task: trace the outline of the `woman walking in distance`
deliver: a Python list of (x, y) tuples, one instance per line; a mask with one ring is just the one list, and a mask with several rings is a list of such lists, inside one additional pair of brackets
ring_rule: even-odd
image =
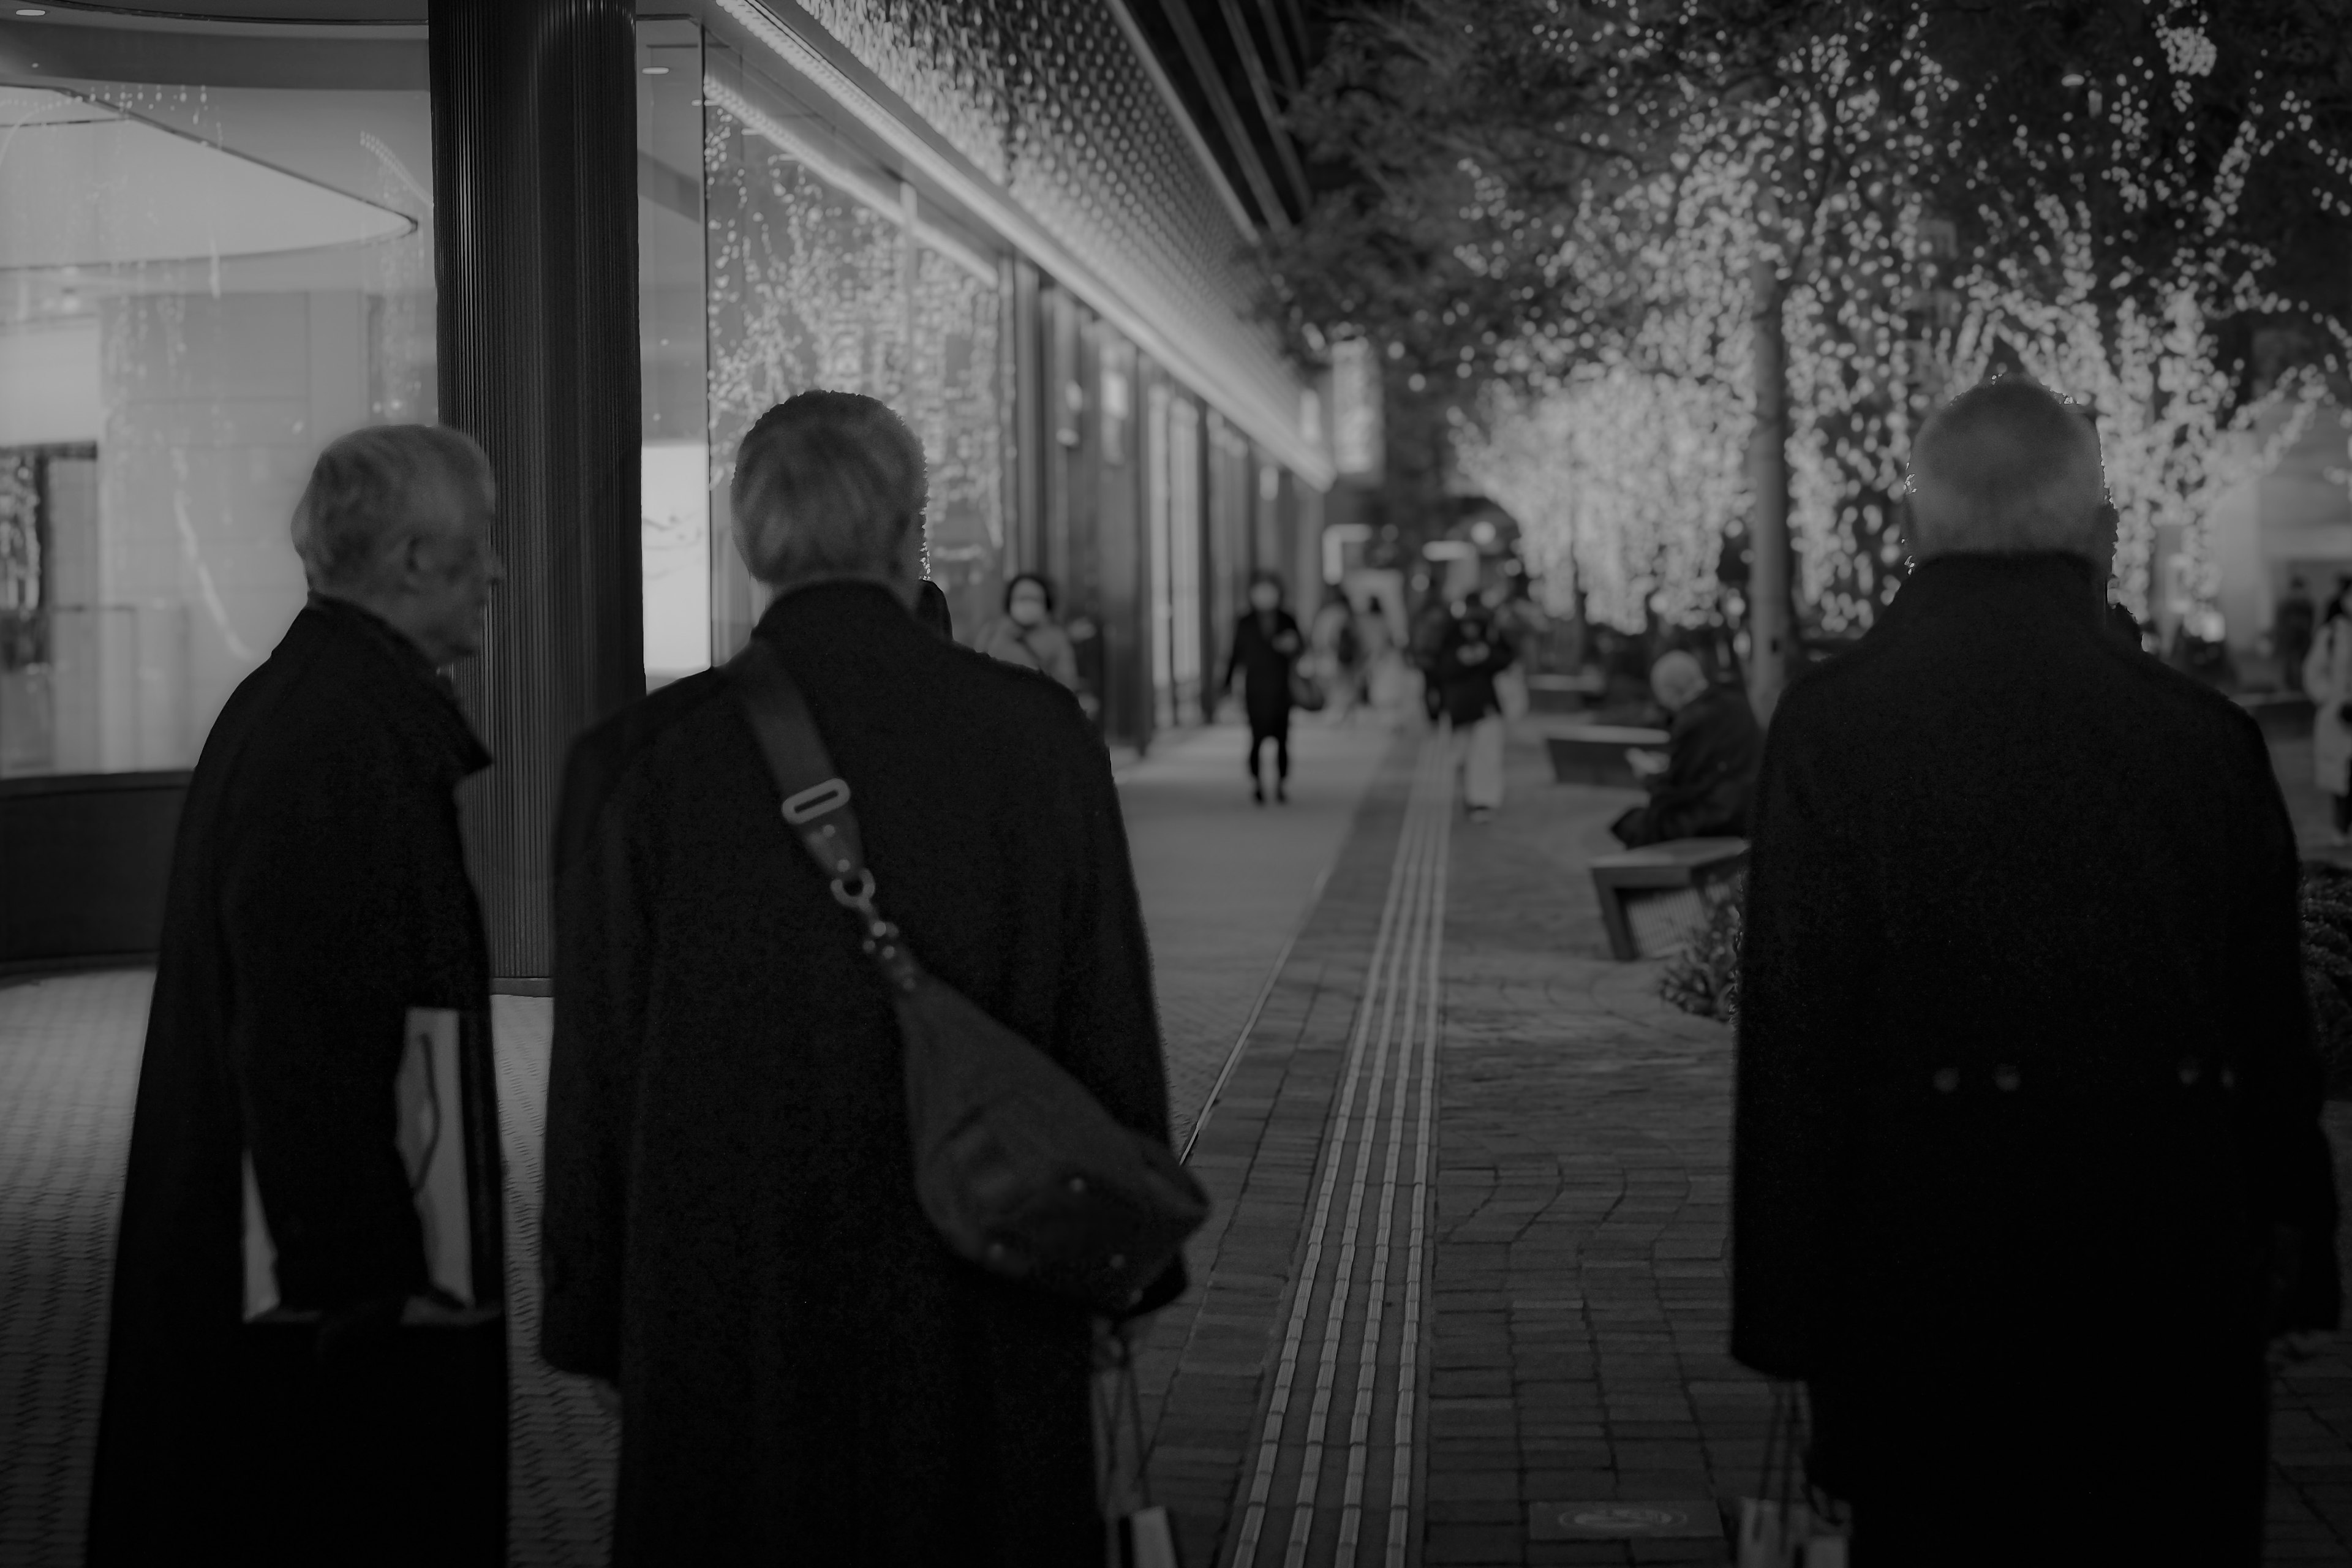
[(1237, 621), (1219, 694), (1229, 694), (1237, 670), (1244, 678), (1245, 710), (1251, 730), (1247, 763), (1255, 801), (1262, 805), (1265, 799), (1260, 767), (1261, 748), (1267, 740), (1275, 742), (1276, 768), (1276, 800), (1286, 801), (1289, 767), (1288, 730), (1293, 703), (1290, 676), (1304, 646), (1297, 623), (1284, 606), (1285, 586), (1277, 573), (1260, 571), (1253, 574), (1249, 588), (1251, 606)]
[(1055, 595), (1049, 580), (1036, 573), (1024, 573), (1013, 577), (1006, 586), (1003, 618), (992, 627), (982, 650), (996, 659), (1042, 672), (1075, 692), (1081, 683), (1071, 637), (1055, 619)]
[(2352, 828), (2352, 726), (2346, 723), (2347, 708), (2352, 708), (2352, 578), (2340, 583), (2326, 609), (2325, 620), (2301, 668), (2304, 689), (2315, 705), (2313, 744), (2316, 784), (2331, 798), (2333, 842), (2344, 846)]

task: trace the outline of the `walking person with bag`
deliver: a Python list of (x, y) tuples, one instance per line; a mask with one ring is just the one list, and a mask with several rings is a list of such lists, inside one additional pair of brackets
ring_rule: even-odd
[(739, 447), (732, 486), (737, 548), (776, 596), (737, 660), (658, 690), (579, 741), (566, 773), (556, 844), (557, 935), (544, 1202), (542, 1352), (551, 1364), (616, 1386), (624, 1429), (612, 1562), (1101, 1564), (1090, 1395), (1096, 1321), (1151, 1311), (1183, 1288), (1178, 1243), (1204, 1204), (1169, 1151), (1166, 1090), (1143, 928), (1109, 763), (1068, 691), (939, 639), (910, 616), (922, 561), (923, 453), (901, 420), (870, 397), (812, 391), (768, 412)]
[(490, 763), (440, 670), (478, 651), (488, 601), (504, 571), (490, 538), (496, 488), (481, 449), (456, 430), (415, 425), (365, 428), (335, 440), (318, 458), (291, 528), (311, 595), (267, 660), (240, 684), (208, 735), (188, 788), (173, 857), (122, 1196), (87, 1561), (97, 1568), (210, 1560), (260, 1565), (503, 1564), (506, 1552), (508, 1433), (499, 1120), (488, 1030), (489, 957), (459, 829), (455, 789)]
[(1437, 644), (1430, 667), (1443, 713), (1452, 722), (1462, 771), (1464, 802), (1472, 822), (1486, 822), (1502, 804), (1505, 788), (1504, 767), (1507, 726), (1496, 677), (1513, 664), (1517, 654), (1484, 600), (1474, 596), (1460, 605)]
[(1237, 673), (1243, 679), (1244, 709), (1251, 731), (1246, 762), (1255, 804), (1265, 804), (1260, 756), (1267, 742), (1274, 743), (1276, 761), (1275, 799), (1285, 803), (1290, 769), (1289, 731), (1291, 714), (1300, 697), (1297, 663), (1306, 647), (1297, 623), (1284, 605), (1284, 585), (1278, 574), (1262, 570), (1252, 574), (1249, 588), (1250, 607), (1236, 621), (1219, 695), (1229, 694)]
[(2158, 1563), (2252, 1568), (2263, 1562), (2271, 1357), (2299, 1356), (2338, 1321), (2337, 1200), (2299, 946), (2297, 846), (2260, 725), (2226, 696), (2115, 642), (2104, 622), (2116, 539), (2095, 432), (2077, 410), (2028, 380), (2000, 380), (1965, 393), (1926, 423), (1914, 447), (1909, 524), (1917, 566), (1858, 647), (1790, 683), (1769, 730), (1753, 805), (1740, 977), (1732, 1203), (1732, 1354), (1763, 1374), (1808, 1384), (1813, 1426), (1810, 1479), (1853, 1506), (1855, 1568)]
[(2326, 611), (2325, 619), (2299, 668), (2303, 689), (2314, 703), (2313, 744), (2315, 782), (2330, 797), (2332, 842), (2339, 847), (2352, 841), (2352, 578), (2340, 583)]

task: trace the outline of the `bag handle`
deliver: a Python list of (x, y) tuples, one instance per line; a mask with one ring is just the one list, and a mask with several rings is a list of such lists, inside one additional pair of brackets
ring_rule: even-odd
[(755, 635), (726, 668), (782, 800), (782, 817), (826, 879), (834, 900), (860, 919), (864, 950), (895, 991), (912, 993), (919, 972), (896, 928), (876, 907), (876, 881), (865, 858), (850, 787), (836, 771), (803, 696), (772, 647)]

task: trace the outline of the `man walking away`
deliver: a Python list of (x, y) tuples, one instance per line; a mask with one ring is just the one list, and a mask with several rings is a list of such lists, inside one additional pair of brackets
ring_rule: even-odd
[[(482, 452), (458, 432), (413, 425), (366, 429), (336, 440), (319, 458), (292, 524), (312, 595), (268, 660), (237, 688), (209, 735), (191, 782), (175, 849), (124, 1188), (88, 1561), (96, 1566), (185, 1562), (499, 1564), (505, 1560), (506, 1441), (504, 1324), (499, 1315), (497, 1117), (487, 1044), (488, 961), (476, 895), (466, 868), (453, 789), (489, 762), (436, 669), (478, 651), (488, 595), (503, 573), (488, 538), (494, 488)], [(453, 1168), (462, 1196), (425, 1225), (416, 1193), (446, 1198)]]
[[(618, 1384), (624, 1427), (612, 1562), (1098, 1565), (1103, 1560), (1090, 1421), (1091, 1323), (1086, 1309), (996, 1278), (953, 1256), (918, 1206), (898, 1022), (856, 926), (779, 812), (779, 796), (726, 668), (664, 687), (581, 740), (567, 769), (559, 823), (555, 1009), (546, 1152), (542, 1352), (555, 1366)], [(738, 551), (777, 596), (755, 629), (788, 671), (853, 798), (865, 857), (910, 951), (932, 973), (1059, 1062), (1120, 1122), (1164, 1142), (1169, 1117), (1144, 932), (1110, 767), (1071, 693), (1053, 680), (942, 641), (908, 615), (921, 571), (922, 449), (900, 419), (870, 397), (811, 391), (765, 414), (739, 447), (732, 492)], [(1145, 1308), (1181, 1288), (1172, 1267)]]
[(1514, 648), (1497, 626), (1491, 608), (1481, 598), (1472, 597), (1456, 611), (1439, 641), (1431, 667), (1444, 716), (1450, 720), (1460, 750), (1464, 801), (1472, 822), (1487, 821), (1503, 802), (1506, 724), (1494, 677), (1514, 660)]
[(1654, 697), (1672, 717), (1667, 753), (1635, 752), (1630, 755), (1651, 797), (1644, 805), (1629, 809), (1612, 825), (1612, 833), (1629, 848), (1680, 838), (1746, 835), (1750, 794), (1764, 740), (1744, 692), (1728, 684), (1711, 682), (1696, 657), (1678, 648), (1661, 657), (1650, 674)]
[(1922, 429), (1913, 463), (1916, 572), (1858, 648), (1790, 684), (1769, 730), (1754, 815), (1738, 1049), (1732, 1352), (1754, 1369), (1811, 1384), (1815, 1480), (1854, 1504), (1854, 1564), (2168, 1563), (2252, 1568), (2262, 1561), (2267, 1437), (2266, 1339), (2336, 1324), (2336, 1195), (2298, 950), (2295, 844), (2261, 731), (2228, 699), (2106, 637), (2101, 620), (2113, 550), (2095, 433), (2072, 407), (2029, 381), (2000, 380), (1963, 394)]

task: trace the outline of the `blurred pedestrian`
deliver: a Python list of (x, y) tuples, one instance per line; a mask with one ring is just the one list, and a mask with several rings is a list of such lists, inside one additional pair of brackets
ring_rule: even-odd
[(1247, 766), (1255, 803), (1263, 805), (1265, 799), (1260, 756), (1267, 741), (1274, 743), (1276, 767), (1275, 795), (1277, 802), (1286, 802), (1286, 782), (1290, 772), (1289, 725), (1294, 701), (1290, 679), (1305, 646), (1297, 622), (1284, 606), (1284, 584), (1278, 574), (1262, 570), (1252, 574), (1248, 591), (1251, 607), (1237, 619), (1220, 689), (1220, 696), (1230, 693), (1237, 672), (1244, 683), (1244, 705), (1250, 730)]
[[(553, 1033), (547, 1118), (541, 1352), (555, 1367), (616, 1384), (624, 1426), (611, 1561), (619, 1567), (688, 1563), (1100, 1564), (1087, 1309), (968, 1265), (935, 1232), (914, 1187), (903, 1044), (889, 990), (859, 945), (858, 930), (785, 822), (730, 670), (720, 668), (655, 692), (582, 738), (567, 767), (559, 821)], [(1164, 1142), (1168, 1102), (1143, 927), (1108, 758), (1067, 691), (938, 639), (908, 614), (920, 573), (923, 452), (901, 419), (870, 397), (811, 391), (763, 415), (738, 449), (732, 491), (737, 549), (775, 597), (754, 631), (789, 674), (854, 800), (865, 858), (908, 947), (932, 973), (1052, 1057), (1122, 1123)], [(1141, 1310), (1181, 1288), (1172, 1267)]]
[(2301, 574), (2291, 575), (2288, 589), (2274, 611), (2272, 634), (2280, 666), (2283, 686), (2292, 693), (2303, 692), (2302, 668), (2315, 637), (2315, 609)]
[(179, 825), (133, 1120), (121, 1217), (87, 1560), (97, 1566), (183, 1562), (501, 1564), (505, 1558), (507, 1427), (497, 1116), (486, 1026), (490, 976), (483, 925), (460, 835), (454, 789), (490, 762), (438, 669), (479, 651), (488, 599), (504, 572), (490, 539), (495, 489), (487, 459), (468, 437), (440, 426), (369, 427), (334, 441), (318, 458), (292, 524), (310, 596), (268, 658), (241, 683), (205, 742)]
[(1431, 663), (1444, 716), (1451, 721), (1462, 773), (1464, 801), (1471, 821), (1486, 821), (1503, 802), (1506, 724), (1495, 677), (1513, 662), (1515, 650), (1496, 622), (1491, 607), (1475, 596), (1456, 607)]
[(1349, 720), (1362, 695), (1362, 645), (1356, 626), (1357, 616), (1343, 588), (1335, 584), (1327, 588), (1325, 603), (1318, 611), (1310, 627), (1310, 644), (1316, 665), (1315, 677), (1326, 696), (1327, 707), (1335, 720)]
[(1650, 795), (1645, 805), (1629, 809), (1612, 825), (1612, 832), (1627, 848), (1681, 838), (1746, 836), (1750, 795), (1764, 741), (1745, 693), (1730, 684), (1710, 680), (1699, 659), (1690, 652), (1676, 649), (1663, 656), (1652, 668), (1651, 682), (1655, 700), (1672, 716), (1666, 752), (1633, 752), (1633, 767)]
[(2315, 638), (2300, 667), (2301, 684), (2314, 704), (2313, 748), (2315, 784), (2330, 798), (2333, 843), (2341, 847), (2352, 833), (2352, 579), (2340, 580)]
[(1055, 595), (1050, 580), (1039, 574), (1024, 573), (1015, 575), (1005, 586), (1003, 617), (992, 626), (982, 649), (994, 658), (1045, 673), (1070, 690), (1076, 691), (1081, 679), (1071, 638), (1055, 620)]
[(1966, 392), (1927, 423), (1913, 449), (1914, 573), (1857, 649), (1788, 686), (1769, 730), (1755, 807), (1741, 962), (1733, 1200), (1733, 1354), (1759, 1372), (1811, 1384), (1813, 1480), (1853, 1504), (1855, 1564), (2171, 1563), (2253, 1568), (2262, 1562), (2267, 1468), (2267, 1344), (2290, 1352), (2337, 1321), (2336, 1198), (2299, 951), (2296, 845), (2261, 730), (2245, 710), (2191, 679), (2117, 647), (2102, 625), (2116, 534), (2102, 516), (2100, 450), (2088, 421), (2032, 382), (2010, 378)]
[(1444, 713), (1444, 700), (1436, 666), (1444, 647), (1454, 629), (1456, 616), (1439, 588), (1433, 588), (1412, 626), (1406, 654), (1407, 661), (1423, 676), (1423, 702), (1428, 722), (1433, 727)]

